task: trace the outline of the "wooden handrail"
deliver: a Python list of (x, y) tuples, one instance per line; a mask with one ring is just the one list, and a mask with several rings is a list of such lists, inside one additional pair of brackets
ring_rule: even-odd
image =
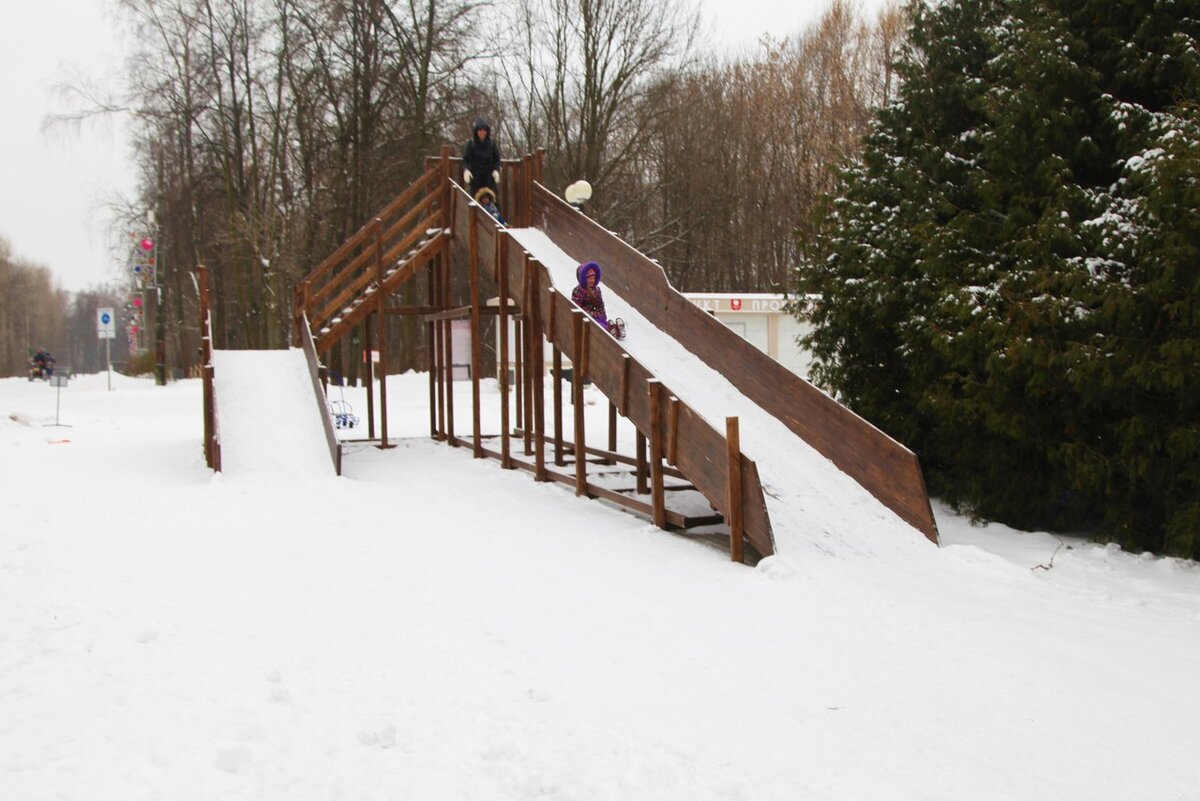
[(342, 260), (353, 247), (363, 242), (367, 237), (373, 220), (377, 218), (389, 218), (401, 207), (423, 191), (429, 182), (438, 177), (437, 170), (429, 170), (405, 189), (382, 210), (369, 221), (362, 226), (331, 254), (304, 277), (303, 282), (313, 282), (325, 272), (329, 271), (338, 261)]

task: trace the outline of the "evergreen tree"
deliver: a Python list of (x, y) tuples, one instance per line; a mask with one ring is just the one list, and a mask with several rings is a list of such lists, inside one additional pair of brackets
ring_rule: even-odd
[(820, 362), (818, 378), (885, 429), (918, 448), (933, 491), (977, 514), (1019, 525), (1080, 525), (1103, 521), (1106, 533), (1130, 545), (1200, 556), (1200, 451), (1195, 386), (1197, 340), (1193, 306), (1196, 295), (1194, 164), (1200, 140), (1178, 103), (1198, 97), (1197, 15), (1187, 4), (1138, 0), (1017, 0), (1011, 3), (953, 0), (941, 6), (913, 6), (912, 47), (902, 68), (907, 81), (898, 104), (882, 112), (860, 162), (850, 168), (799, 273), (798, 290), (816, 296), (809, 313), (818, 328), (809, 341)]

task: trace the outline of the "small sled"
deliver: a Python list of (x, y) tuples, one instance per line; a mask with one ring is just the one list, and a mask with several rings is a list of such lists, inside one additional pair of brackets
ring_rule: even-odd
[(359, 421), (359, 417), (353, 413), (351, 405), (346, 400), (336, 400), (329, 403), (330, 411), (334, 421), (335, 428), (340, 429), (349, 429), (357, 427)]

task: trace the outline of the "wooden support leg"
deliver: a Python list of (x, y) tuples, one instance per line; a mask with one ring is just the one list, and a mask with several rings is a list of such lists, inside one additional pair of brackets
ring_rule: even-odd
[(481, 435), (481, 397), (480, 376), (482, 357), (480, 337), (480, 288), (477, 214), (479, 206), (471, 206), (470, 225), (470, 266), (471, 335), (472, 421), (473, 451), (474, 458), (483, 458)]
[(371, 350), (374, 345), (377, 349), (373, 336), (372, 319), (377, 313), (367, 315), (364, 321), (365, 333), (365, 340), (367, 344), (367, 362), (366, 366), (367, 400), (368, 438), (375, 439), (374, 373), (374, 364), (371, 358)]
[(730, 553), (732, 561), (744, 563), (744, 534), (739, 423), (738, 417), (726, 417), (728, 453), (728, 522), (730, 530)]
[[(437, 432), (436, 371), (437, 367), (436, 358), (435, 333), (436, 325), (432, 322), (427, 322), (426, 327), (427, 358), (429, 385), (430, 435), (432, 439), (437, 439)], [(431, 264), (426, 267), (428, 286), (428, 306), (434, 306), (436, 302), (433, 268)]]
[(500, 302), (498, 319), (500, 342), (500, 368), (501, 464), (504, 469), (513, 469), (510, 451), (509, 394), (509, 371), (508, 302), (508, 272), (506, 255), (508, 242), (508, 236), (500, 236), (496, 248), (497, 272)]
[[(617, 449), (617, 406), (610, 401), (609, 405), (608, 424), (608, 450), (614, 454)], [(611, 458), (605, 461), (607, 465), (616, 465), (616, 460)]]
[(586, 471), (585, 428), (583, 390), (584, 375), (580, 367), (584, 357), (584, 329), (583, 312), (577, 311), (572, 314), (573, 374), (572, 393), (574, 416), (574, 446), (576, 489), (576, 495), (586, 495)]
[(648, 494), (648, 482), (647, 437), (639, 431), (638, 431), (635, 438), (636, 462), (636, 492), (639, 494)]
[(666, 520), (663, 463), (663, 454), (661, 384), (654, 379), (649, 383), (650, 427), (650, 460), (652, 517), (654, 525), (665, 529)]
[(513, 384), (515, 392), (515, 415), (516, 427), (520, 429), (526, 428), (524, 410), (524, 360), (523, 356), (524, 344), (523, 331), (524, 327), (522, 318), (518, 316), (515, 320), (514, 331), (514, 379)]
[(386, 315), (382, 313), (383, 301), (381, 294), (380, 306), (381, 308), (379, 330), (379, 345), (380, 359), (379, 368), (381, 439), (380, 447), (384, 449), (392, 447), (388, 440), (387, 374), (388, 359)]
[(554, 458), (554, 464), (558, 466), (566, 465), (563, 456), (563, 431), (562, 406), (563, 402), (562, 381), (563, 361), (561, 352), (557, 346), (552, 345), (553, 376), (553, 401), (554, 405), (553, 414)]

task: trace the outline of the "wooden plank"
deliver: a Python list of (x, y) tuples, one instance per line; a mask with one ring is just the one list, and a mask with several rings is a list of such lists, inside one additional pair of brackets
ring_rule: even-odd
[(662, 527), (666, 525), (662, 464), (663, 448), (662, 435), (661, 384), (656, 380), (649, 381), (650, 432), (651, 501), (653, 509), (653, 521), (656, 526)]
[(572, 209), (540, 184), (533, 193), (539, 225), (569, 255), (577, 260), (596, 259), (605, 264), (605, 283), (625, 298), (656, 327), (662, 329), (731, 381), (738, 390), (777, 418), (900, 516), (936, 543), (937, 531), (916, 455), (891, 438), (761, 352), (671, 288), (658, 265)]
[[(482, 458), (481, 429), (481, 396), (480, 375), (482, 363), (481, 346), (479, 260), (478, 233), (474, 218), (478, 211), (477, 207), (473, 207), (471, 214), (472, 222), (469, 228), (470, 311), (471, 315), (471, 357), (473, 450), (475, 458)], [(444, 151), (442, 160), (448, 172), (448, 151)]]
[(500, 374), (499, 378), (501, 407), (501, 464), (506, 470), (513, 467), (510, 446), (508, 359), (508, 279), (507, 254), (509, 237), (505, 235), (499, 238), (496, 250), (496, 273), (498, 277), (500, 303), (499, 329), (500, 345)]
[(742, 510), (742, 483), (739, 420), (736, 416), (726, 417), (726, 438), (728, 449), (729, 467), (728, 471), (729, 479), (728, 517), (730, 532), (730, 555), (732, 561), (744, 563), (744, 520)]
[[(574, 437), (576, 443), (586, 443), (585, 434), (583, 387), (583, 372), (576, 367), (572, 376), (572, 399), (574, 414)], [(583, 312), (578, 310), (572, 314), (573, 365), (578, 365), (583, 357), (585, 349)], [(586, 491), (586, 459), (576, 459), (576, 495), (583, 495)]]

